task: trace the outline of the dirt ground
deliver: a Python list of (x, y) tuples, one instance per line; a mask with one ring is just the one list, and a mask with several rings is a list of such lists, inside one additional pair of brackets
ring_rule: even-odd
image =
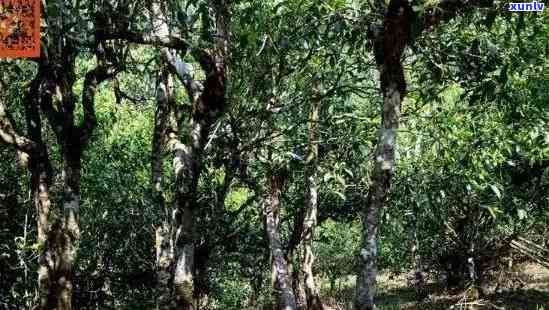
[[(408, 310), (453, 309), (478, 309), (517, 310), (549, 310), (549, 270), (536, 264), (527, 263), (513, 268), (513, 272), (502, 272), (494, 274), (494, 283), (500, 283), (496, 290), (495, 286), (492, 294), (481, 298), (475, 290), (459, 291), (448, 291), (437, 286), (436, 282), (430, 281), (426, 288), (430, 295), (422, 302), (417, 302), (414, 291), (409, 286), (409, 275), (405, 274), (398, 275), (388, 274), (381, 274), (378, 280), (378, 292), (376, 302), (378, 310), (389, 310), (404, 309)], [(326, 299), (326, 310), (344, 310), (351, 309), (353, 292), (352, 285), (345, 285), (337, 290), (333, 297)]]

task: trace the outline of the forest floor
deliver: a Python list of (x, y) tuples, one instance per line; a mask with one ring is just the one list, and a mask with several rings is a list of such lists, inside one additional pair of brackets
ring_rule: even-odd
[[(499, 292), (482, 298), (470, 290), (455, 292), (445, 290), (431, 280), (426, 288), (429, 293), (428, 298), (421, 302), (417, 302), (415, 294), (409, 283), (410, 275), (406, 274), (395, 275), (387, 273), (381, 274), (378, 280), (378, 292), (376, 302), (379, 310), (394, 310), (398, 309), (413, 310), (472, 309), (525, 310), (549, 310), (549, 270), (536, 264), (527, 263), (515, 268), (515, 272), (500, 273), (496, 275), (500, 284)], [(341, 310), (350, 309), (353, 293), (351, 286), (344, 286), (337, 290), (333, 297), (326, 300), (327, 310)]]

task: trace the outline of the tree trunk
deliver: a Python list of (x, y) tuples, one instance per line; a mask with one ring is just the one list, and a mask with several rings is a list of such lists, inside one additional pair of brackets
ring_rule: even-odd
[(176, 259), (175, 263), (174, 278), (173, 276), (174, 285), (175, 301), (180, 309), (193, 310), (193, 299), (194, 281), (193, 277), (194, 265), (194, 251), (193, 220), (194, 220), (193, 211), (188, 201), (183, 201), (184, 206), (180, 208), (176, 214), (177, 227), (174, 238), (176, 240), (175, 247)]
[(162, 50), (162, 57), (186, 88), (192, 103), (192, 110), (189, 119), (186, 145), (181, 143), (177, 134), (170, 134), (169, 148), (173, 151), (173, 167), (176, 180), (176, 189), (174, 207), (171, 217), (170, 228), (170, 237), (174, 247), (174, 257), (173, 280), (175, 301), (180, 309), (193, 309), (194, 282), (193, 275), (195, 271), (194, 260), (195, 245), (194, 226), (195, 222), (194, 211), (196, 207), (196, 192), (202, 164), (202, 155), (212, 126), (221, 116), (228, 104), (225, 97), (227, 73), (227, 62), (229, 43), (229, 13), (227, 3), (223, 0), (219, 0), (212, 4), (212, 8), (215, 13), (215, 48), (204, 50), (193, 49), (192, 54), (203, 70), (206, 77), (205, 81), (201, 83), (193, 79), (189, 66), (167, 49)]
[(166, 203), (163, 189), (164, 175), (163, 171), (164, 155), (165, 149), (168, 142), (168, 134), (177, 132), (175, 121), (171, 120), (171, 114), (174, 102), (173, 91), (173, 82), (171, 76), (165, 67), (158, 81), (157, 94), (157, 103), (152, 144), (151, 164), (152, 190), (153, 199), (163, 213), (163, 220), (160, 226), (156, 230), (155, 251), (156, 249), (157, 305), (157, 309), (170, 309), (172, 299), (170, 285), (174, 256), (174, 246), (171, 238), (170, 221), (170, 209)]
[(410, 33), (410, 23), (411, 9), (409, 3), (405, 0), (392, 0), (388, 6), (383, 28), (377, 30), (374, 39), (374, 50), (380, 76), (381, 91), (383, 95), (382, 124), (378, 134), (378, 142), (375, 157), (375, 165), (366, 201), (366, 207), (361, 214), (363, 226), (361, 248), (357, 259), (359, 268), (357, 278), (355, 298), (355, 310), (370, 310), (375, 308), (374, 299), (376, 287), (377, 267), (377, 240), (378, 218), (379, 213), (385, 204), (386, 197), (390, 189), (391, 181), (395, 166), (396, 134), (399, 126), (400, 110), (401, 102), (406, 92), (406, 84), (403, 69), (400, 58), (409, 39)]
[(51, 303), (50, 298), (50, 292), (51, 282), (54, 276), (51, 269), (49, 268), (47, 252), (48, 244), (47, 240), (51, 228), (50, 219), (50, 213), (51, 205), (50, 192), (52, 169), (47, 150), (42, 138), (42, 121), (40, 113), (39, 102), (41, 94), (39, 90), (41, 82), (41, 76), (39, 73), (31, 83), (29, 92), (26, 97), (25, 102), (27, 125), (29, 138), (37, 145), (29, 154), (30, 188), (34, 206), (36, 210), (37, 222), (37, 242), (42, 252), (38, 260), (38, 283), (39, 299), (38, 303), (39, 309), (48, 309)]
[(319, 123), (321, 103), (320, 94), (320, 81), (315, 79), (313, 87), (314, 94), (311, 106), (309, 125), (309, 151), (306, 160), (305, 182), (306, 194), (306, 207), (302, 230), (303, 250), (301, 268), (304, 278), (304, 284), (306, 299), (307, 309), (312, 310), (322, 310), (323, 306), (319, 294), (314, 278), (313, 269), (314, 260), (313, 245), (314, 230), (317, 224), (318, 202), (318, 159), (320, 133), (318, 128)]
[(40, 309), (58, 309), (63, 310), (72, 309), (72, 268), (76, 250), (74, 246), (79, 237), (78, 219), (80, 178), (80, 158), (74, 158), (63, 152), (64, 165), (63, 172), (64, 191), (63, 204), (63, 218), (51, 222), (49, 216), (51, 205), (49, 190), (50, 184), (50, 164), (45, 147), (43, 150), (30, 156), (31, 189), (38, 218), (38, 241), (44, 251), (39, 259), (38, 275), (40, 300), (39, 305)]
[(73, 268), (76, 252), (76, 244), (80, 238), (79, 221), (80, 193), (81, 165), (81, 150), (79, 145), (74, 141), (70, 141), (64, 148), (63, 153), (64, 167), (62, 172), (64, 180), (63, 218), (61, 220), (61, 226), (56, 229), (58, 231), (52, 231), (53, 235), (50, 239), (49, 249), (55, 248), (57, 261), (54, 261), (55, 271), (55, 278), (53, 278), (55, 299), (57, 300), (57, 309), (68, 310), (72, 309)]
[(209, 281), (208, 264), (212, 250), (212, 246), (206, 242), (204, 242), (196, 247), (195, 252), (195, 269), (194, 273), (195, 277), (194, 286), (194, 295), (195, 303), (199, 308), (203, 305), (208, 303), (208, 297), (210, 292)]
[(413, 284), (415, 293), (418, 300), (419, 301), (423, 300), (427, 296), (425, 288), (425, 283), (422, 264), (421, 260), (421, 256), (419, 252), (419, 241), (417, 235), (417, 224), (416, 211), (414, 206), (412, 223), (411, 232), (411, 239), (410, 237), (411, 245), (411, 249), (412, 265), (414, 272)]
[[(38, 260), (38, 288), (39, 294), (38, 309), (72, 309), (72, 270), (76, 252), (75, 246), (80, 236), (79, 221), (81, 163), (82, 151), (91, 136), (91, 132), (95, 126), (95, 117), (93, 107), (93, 97), (98, 84), (109, 76), (106, 71), (94, 70), (86, 75), (82, 102), (84, 110), (84, 121), (81, 126), (75, 127), (73, 114), (75, 105), (70, 74), (74, 69), (69, 58), (67, 66), (62, 67), (63, 74), (52, 74), (54, 69), (42, 58), (37, 75), (31, 83), (29, 92), (25, 99), (28, 133), (28, 138), (18, 135), (11, 123), (2, 103), (0, 101), (0, 137), (3, 142), (15, 145), (22, 158), (28, 156), (28, 167), (31, 176), (30, 185), (33, 203), (37, 213), (37, 242), (42, 252)], [(62, 174), (64, 188), (62, 216), (54, 220), (50, 219), (51, 200), (50, 193), (52, 170), (47, 149), (42, 138), (42, 110), (47, 117), (60, 145), (63, 162)], [(59, 87), (59, 110), (53, 108), (53, 87)], [(58, 80), (51, 80), (52, 76), (57, 76)]]
[(283, 310), (294, 310), (297, 308), (292, 286), (292, 278), (283, 250), (279, 234), (279, 223), (280, 201), (281, 192), (284, 185), (285, 177), (280, 173), (276, 172), (269, 176), (269, 192), (264, 203), (265, 227), (273, 262), (273, 270), (275, 283), (274, 287), (276, 294), (278, 309)]
[(466, 264), (467, 268), (467, 275), (471, 285), (477, 285), (478, 283), (477, 270), (474, 257), (475, 257), (475, 252), (474, 241), (470, 241), (469, 247), (467, 251), (467, 260)]
[[(75, 120), (76, 99), (73, 90), (75, 79), (75, 60), (78, 53), (73, 41), (50, 32), (52, 39), (44, 46), (45, 52), (38, 60), (38, 73), (31, 83), (29, 92), (25, 99), (25, 105), (27, 117), (28, 138), (19, 136), (12, 126), (6, 122), (4, 107), (0, 103), (0, 139), (16, 146), (17, 150), (29, 156), (30, 186), (34, 205), (37, 210), (37, 241), (42, 252), (38, 262), (39, 309), (72, 309), (73, 269), (76, 252), (76, 244), (80, 236), (79, 222), (81, 164), (82, 153), (90, 138), (96, 123), (94, 104), (94, 98), (98, 85), (113, 75), (112, 66), (107, 63), (105, 48), (96, 36), (96, 45), (97, 67), (86, 74), (82, 94), (83, 122), (77, 126)], [(50, 190), (52, 170), (47, 148), (42, 138), (42, 113), (47, 117), (50, 127), (56, 135), (63, 162), (62, 174), (63, 184), (63, 207), (60, 218), (50, 219)], [(55, 32), (56, 28), (47, 29)]]
[(357, 277), (355, 303), (355, 309), (374, 310), (374, 299), (376, 286), (377, 268), (376, 262), (377, 256), (377, 222), (378, 210), (381, 206), (378, 204), (369, 203), (368, 207), (362, 215), (362, 224), (363, 226), (361, 247), (358, 260), (359, 262), (359, 273)]
[[(37, 213), (37, 224), (38, 236), (37, 241), (41, 249), (47, 249), (47, 236), (50, 230), (49, 215), (51, 204), (49, 189), (50, 185), (48, 174), (45, 169), (47, 159), (41, 156), (30, 156), (31, 191), (35, 208)], [(49, 267), (48, 260), (47, 251), (43, 251), (38, 260), (39, 265), (38, 270), (39, 309), (48, 309), (50, 294), (50, 283), (53, 279), (53, 275)]]
[[(288, 252), (286, 256), (288, 267), (289, 272), (291, 272), (292, 280), (292, 286), (294, 291), (294, 295), (296, 300), (296, 306), (298, 310), (303, 310), (307, 309), (307, 301), (305, 289), (304, 284), (304, 278), (302, 272), (302, 265), (301, 255), (295, 255), (293, 250)], [(297, 266), (293, 263), (296, 258), (299, 263)]]
[[(106, 61), (99, 42), (96, 42), (98, 66), (85, 74), (82, 96), (83, 122), (76, 126), (74, 113), (76, 104), (76, 99), (72, 88), (75, 81), (71, 78), (74, 73), (75, 55), (70, 52), (72, 47), (66, 47), (60, 54), (67, 53), (71, 55), (62, 59), (62, 65), (58, 63), (49, 63), (49, 59), (44, 59), (40, 64), (38, 73), (40, 88), (34, 93), (39, 95), (39, 104), (41, 109), (47, 117), (59, 143), (63, 165), (62, 171), (63, 185), (63, 208), (61, 217), (54, 220), (51, 228), (47, 232), (46, 241), (39, 271), (39, 281), (42, 287), (41, 292), (42, 299), (45, 294), (46, 286), (44, 266), (47, 268), (48, 288), (47, 307), (41, 301), (41, 308), (65, 310), (72, 310), (73, 267), (77, 250), (76, 246), (80, 237), (79, 219), (80, 199), (80, 187), (83, 150), (88, 143), (97, 124), (95, 115), (94, 104), (95, 95), (99, 84), (113, 76), (112, 68)], [(39, 190), (44, 186), (38, 185)], [(57, 92), (51, 91), (55, 87)], [(37, 106), (38, 102), (32, 105)]]

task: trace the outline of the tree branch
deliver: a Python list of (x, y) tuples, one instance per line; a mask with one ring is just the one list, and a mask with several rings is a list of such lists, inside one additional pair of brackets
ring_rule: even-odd
[[(0, 97), (0, 142), (3, 142), (5, 144), (13, 145), (16, 149), (23, 152), (28, 153), (32, 152), (36, 147), (36, 143), (28, 138), (17, 133), (12, 123), (12, 119), (8, 113), (3, 101), (3, 98)], [(0, 91), (3, 92), (1, 85), (0, 86)]]
[(78, 129), (80, 133), (80, 139), (83, 143), (88, 140), (97, 124), (97, 119), (95, 113), (95, 95), (100, 84), (112, 77), (115, 73), (113, 69), (99, 64), (97, 67), (87, 72), (85, 76), (83, 91), (82, 96), (82, 101), (84, 116), (83, 122), (79, 125)]
[(168, 64), (169, 70), (178, 77), (178, 78), (185, 87), (190, 98), (194, 98), (202, 93), (203, 89), (203, 84), (193, 79), (190, 65), (182, 60), (174, 52), (167, 49), (162, 49), (162, 57), (166, 64)]
[(422, 17), (422, 21), (421, 30), (427, 30), (433, 26), (449, 20), (460, 14), (476, 8), (483, 7), (493, 7), (493, 0), (443, 0), (435, 7), (428, 9)]
[(109, 79), (113, 78), (117, 73), (118, 67), (115, 54), (112, 47), (106, 45), (106, 43), (98, 41), (96, 44), (96, 50), (97, 66), (93, 69), (87, 72), (85, 76), (82, 94), (82, 103), (84, 115), (83, 121), (77, 128), (79, 135), (80, 143), (85, 144), (91, 136), (93, 131), (97, 125), (97, 119), (95, 113), (95, 96), (99, 85)]
[(131, 43), (149, 45), (160, 47), (170, 48), (178, 50), (185, 50), (189, 48), (189, 43), (179, 37), (171, 35), (164, 35), (150, 34), (131, 31), (120, 31), (114, 32), (106, 32), (100, 33), (101, 39), (108, 40), (123, 40)]

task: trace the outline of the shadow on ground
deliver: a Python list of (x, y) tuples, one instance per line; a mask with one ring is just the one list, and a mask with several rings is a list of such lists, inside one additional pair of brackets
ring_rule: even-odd
[[(425, 288), (429, 295), (424, 301), (418, 302), (414, 291), (410, 286), (410, 275), (385, 273), (378, 276), (378, 292), (376, 296), (377, 310), (442, 310), (450, 309), (461, 310), (484, 309), (511, 310), (549, 310), (549, 270), (533, 264), (528, 264), (520, 267), (522, 276), (518, 277), (513, 273), (504, 275), (506, 290), (486, 296), (479, 297), (470, 291), (457, 290), (451, 291), (446, 290), (435, 282), (429, 282)], [(354, 281), (346, 280), (344, 286), (330, 292), (324, 292), (325, 310), (345, 310), (352, 309), (352, 302), (354, 295)]]
[(417, 302), (413, 290), (406, 288), (396, 288), (379, 294), (377, 300), (377, 304), (380, 310), (402, 309), (413, 310), (423, 310), (454, 309), (494, 309), (517, 310), (549, 310), (549, 292), (534, 290), (533, 289), (512, 291), (499, 294), (495, 294), (467, 302), (464, 300), (463, 295), (454, 295), (434, 294), (429, 296), (429, 298), (422, 302)]

